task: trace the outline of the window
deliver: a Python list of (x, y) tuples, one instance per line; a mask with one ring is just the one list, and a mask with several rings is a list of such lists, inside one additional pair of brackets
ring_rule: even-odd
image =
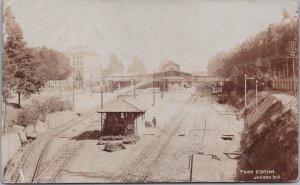
[(121, 118), (124, 119), (124, 113), (121, 113)]

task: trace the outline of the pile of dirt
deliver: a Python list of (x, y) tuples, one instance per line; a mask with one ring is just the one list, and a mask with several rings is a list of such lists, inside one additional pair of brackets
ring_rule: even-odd
[[(298, 118), (297, 114), (289, 104), (282, 104), (287, 102), (280, 99), (276, 96), (267, 96), (262, 98), (258, 107), (251, 106), (247, 112), (249, 113), (244, 120), (252, 123), (248, 125), (247, 130), (242, 134), (241, 147), (242, 155), (239, 161), (238, 166), (236, 180), (241, 181), (266, 182), (276, 182), (293, 181), (297, 180), (298, 172), (298, 145)], [(297, 104), (297, 98), (293, 98), (291, 104)], [(255, 102), (255, 98), (250, 100)], [(289, 97), (281, 96), (288, 99)]]

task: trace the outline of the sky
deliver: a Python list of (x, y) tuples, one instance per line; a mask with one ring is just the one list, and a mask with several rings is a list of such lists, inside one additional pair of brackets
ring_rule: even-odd
[(95, 51), (100, 55), (102, 66), (106, 67), (111, 53), (114, 52), (127, 69), (134, 57), (140, 58), (150, 73), (157, 70), (160, 63), (166, 59), (171, 60), (181, 65), (181, 69), (187, 72), (206, 71), (208, 60), (220, 51), (228, 51), (241, 42), (261, 31), (266, 29), (270, 23), (280, 22), (282, 18), (282, 10), (285, 9), (292, 14), (296, 14), (297, 8), (297, 0), (109, 0), (8, 0), (13, 12), (23, 31), (24, 39), (30, 47), (44, 46), (61, 51), (67, 51), (69, 47), (78, 46), (85, 46)]

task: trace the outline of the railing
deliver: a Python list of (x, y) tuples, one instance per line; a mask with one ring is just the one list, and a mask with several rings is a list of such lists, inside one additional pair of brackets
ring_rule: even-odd
[(297, 91), (298, 87), (298, 79), (295, 80), (295, 84), (293, 79), (274, 79), (272, 80), (271, 81), (271, 87), (276, 90), (291, 91)]

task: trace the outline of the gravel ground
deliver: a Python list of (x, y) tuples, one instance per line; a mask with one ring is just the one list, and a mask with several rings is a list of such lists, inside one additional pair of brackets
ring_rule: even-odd
[[(86, 141), (83, 147), (79, 152), (74, 159), (63, 171), (59, 182), (64, 183), (70, 183), (74, 182), (79, 183), (86, 183), (88, 182), (93, 183), (100, 182), (104, 183), (115, 182), (123, 182), (121, 176), (126, 169), (137, 159), (147, 146), (151, 144), (156, 136), (150, 135), (142, 135), (140, 140), (134, 145), (126, 145), (127, 149), (110, 153), (103, 151), (103, 145), (96, 145), (97, 141), (93, 140)], [(160, 94), (156, 94), (156, 105), (148, 109), (146, 113), (156, 111), (155, 115), (158, 120), (158, 125), (163, 126), (165, 122), (160, 120), (168, 120), (172, 115), (176, 114), (176, 110), (183, 104), (190, 95), (191, 94), (184, 95), (179, 98), (174, 98), (179, 95), (172, 94), (166, 95), (165, 98), (161, 99)], [(136, 98), (147, 101), (152, 101), (152, 93), (140, 93)], [(165, 111), (157, 111), (158, 110), (171, 110), (171, 113), (168, 113), (168, 116), (164, 115)], [(158, 129), (154, 129), (154, 134), (161, 130), (157, 128)], [(152, 119), (152, 115), (147, 118)]]
[[(243, 120), (236, 120), (232, 108), (226, 105), (221, 105), (214, 103), (214, 99), (207, 96), (202, 98), (198, 98), (197, 102), (186, 116), (181, 126), (177, 132), (183, 134), (184, 132), (185, 136), (174, 135), (170, 140), (163, 153), (156, 164), (151, 170), (148, 177), (145, 182), (190, 182), (189, 156), (193, 153), (199, 153), (194, 155), (192, 182), (212, 182), (233, 181), (237, 166), (237, 160), (230, 159), (222, 152), (233, 152), (238, 151), (241, 134), (243, 127)], [(220, 138), (224, 134), (234, 135), (233, 140), (224, 140)]]

